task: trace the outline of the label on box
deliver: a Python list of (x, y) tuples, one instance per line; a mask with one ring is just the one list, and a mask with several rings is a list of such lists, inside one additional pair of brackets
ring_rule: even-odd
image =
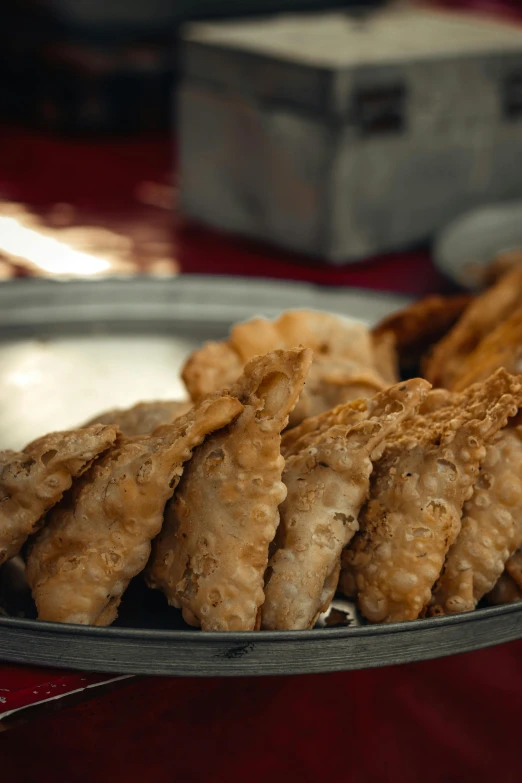
[(510, 119), (518, 119), (522, 118), (522, 68), (508, 74), (504, 81), (503, 88), (503, 108), (504, 116)]
[(356, 90), (354, 96), (354, 117), (356, 125), (364, 135), (396, 133), (402, 131), (405, 125), (405, 105), (406, 89), (401, 83), (382, 86), (361, 87)]

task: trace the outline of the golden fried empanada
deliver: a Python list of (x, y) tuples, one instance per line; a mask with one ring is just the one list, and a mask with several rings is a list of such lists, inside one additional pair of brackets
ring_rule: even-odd
[(158, 426), (171, 423), (192, 408), (193, 403), (180, 401), (146, 401), (137, 404), (127, 409), (113, 409), (99, 414), (91, 419), (84, 427), (96, 423), (117, 425), (124, 436), (130, 436), (151, 434)]
[(0, 564), (18, 553), (29, 535), (37, 529), (47, 511), (61, 500), (63, 493), (70, 489), (73, 479), (87, 470), (95, 459), (115, 442), (118, 432), (117, 427), (95, 425), (77, 430), (52, 433), (31, 443), (22, 452), (0, 451)]
[(425, 367), (424, 375), (433, 385), (453, 389), (455, 379), (461, 375), (462, 363), (484, 338), (488, 335), (503, 321), (512, 315), (522, 305), (522, 267), (515, 267), (505, 275), (493, 286), (476, 298), (466, 309), (451, 331), (436, 345)]
[(383, 340), (386, 335), (394, 337), (400, 366), (407, 370), (419, 364), (421, 358), (433, 345), (444, 337), (448, 331), (457, 321), (473, 299), (472, 295), (446, 296), (437, 295), (424, 298), (385, 318), (372, 331), (375, 339)]
[(309, 349), (296, 349), (287, 351), (279, 350), (252, 360), (231, 392), (244, 403), (244, 411), (227, 429), (210, 437), (194, 454), (172, 502), (168, 505), (163, 531), (154, 543), (153, 555), (147, 575), (149, 585), (163, 590), (170, 604), (182, 609), (185, 621), (211, 631), (252, 630), (258, 625), (259, 609), (264, 599), (263, 580), (268, 558), (268, 548), (274, 537), (279, 520), (278, 506), (285, 498), (286, 490), (281, 480), (284, 460), (280, 453), (281, 433), (301, 391), (313, 356)]
[(360, 530), (343, 556), (342, 591), (349, 595), (357, 594), (361, 611), (372, 622), (412, 620), (418, 618), (430, 601), (432, 588), (440, 573), (447, 553), (460, 531), (463, 504), (470, 496), (486, 451), (485, 446), (517, 411), (522, 387), (520, 381), (501, 370), (484, 383), (477, 384), (453, 398), (452, 403), (427, 414), (414, 416), (401, 426), (402, 433), (392, 435), (387, 441), (383, 456), (376, 464), (372, 475), (369, 500), (360, 515)]
[[(208, 343), (191, 355), (181, 374), (192, 399), (197, 400), (217, 388), (229, 387), (239, 375), (243, 366), (256, 355), (263, 355), (272, 350), (293, 348), (300, 345), (314, 350), (314, 360), (308, 376), (306, 387), (290, 417), (290, 424), (294, 426), (306, 417), (313, 416), (339, 404), (362, 397), (369, 397), (399, 378), (393, 378), (392, 345), (385, 341), (380, 345), (374, 344), (370, 333), (364, 325), (335, 316), (311, 311), (289, 311), (273, 321), (262, 318), (256, 318), (232, 328), (228, 341), (220, 343)], [(378, 368), (379, 361), (383, 367), (386, 377), (382, 376)]]
[(467, 357), (462, 359), (459, 371), (454, 373), (453, 386), (454, 391), (461, 391), (473, 383), (483, 380), (488, 377), (496, 370), (501, 367), (514, 374), (522, 371), (522, 307), (499, 324), (492, 332), (483, 339), (475, 350)]
[(493, 605), (502, 605), (512, 603), (516, 601), (522, 600), (522, 590), (512, 578), (506, 570), (500, 577), (492, 590), (487, 595), (487, 602)]
[(487, 447), (480, 474), (475, 484), (472, 497), (464, 504), (461, 531), (448, 552), (442, 574), (435, 587), (429, 610), (430, 615), (439, 615), (473, 610), (480, 599), (493, 588), (503, 571), (507, 560), (522, 543), (522, 427), (508, 424)]
[(429, 388), (429, 384), (420, 378), (391, 387), (360, 406), (348, 404), (335, 412), (336, 423), (330, 424), (332, 413), (323, 414), (314, 431), (305, 434), (295, 443), (293, 456), (287, 457), (283, 479), (289, 493), (280, 508), (281, 519), (276, 538), (277, 549), (270, 558), (265, 586), (265, 601), (262, 607), (262, 628), (277, 630), (298, 630), (313, 627), (318, 615), (327, 609), (335, 593), (339, 576), (341, 552), (357, 530), (359, 510), (367, 495), (372, 464), (386, 435), (403, 420), (416, 411)]
[(192, 400), (196, 402), (220, 389), (228, 388), (235, 383), (242, 371), (245, 363), (227, 342), (217, 342), (213, 341), (205, 343), (200, 349), (193, 352), (186, 361), (182, 371), (182, 378)]
[(193, 448), (201, 443), (206, 435), (227, 425), (242, 411), (243, 407), (235, 397), (216, 395), (206, 400), (170, 425), (163, 425), (160, 434), (125, 439), (95, 464), (91, 471), (76, 483), (68, 500), (48, 516), (47, 524), (34, 540), (27, 560), (27, 577), (37, 606), (39, 619), (83, 624), (108, 625), (116, 618), (121, 597), (131, 579), (145, 567), (150, 553), (151, 541), (161, 529), (165, 504), (174, 492), (183, 470), (183, 463), (189, 459)]
[[(276, 348), (290, 348), (300, 345), (313, 349), (313, 362), (308, 375), (305, 389), (290, 417), (290, 422), (292, 426), (309, 417), (351, 400), (370, 397), (390, 383), (390, 378), (384, 378), (376, 367), (378, 359), (371, 334), (363, 324), (324, 313), (312, 311), (287, 311), (274, 321), (259, 318), (233, 327), (231, 331), (230, 343), (244, 361), (254, 356)], [(385, 371), (391, 373), (389, 355)]]

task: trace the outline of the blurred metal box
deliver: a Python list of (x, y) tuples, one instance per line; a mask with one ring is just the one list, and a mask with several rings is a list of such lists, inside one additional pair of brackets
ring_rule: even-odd
[(339, 12), (315, 16), (285, 16), (259, 21), (195, 24), (185, 29), (183, 49), (183, 79), (178, 98), (180, 131), (181, 207), (185, 214), (217, 227), (340, 263), (399, 248), (427, 238), (461, 211), (474, 205), (522, 195), (522, 30), (486, 19), (426, 10), (388, 10), (357, 18)]

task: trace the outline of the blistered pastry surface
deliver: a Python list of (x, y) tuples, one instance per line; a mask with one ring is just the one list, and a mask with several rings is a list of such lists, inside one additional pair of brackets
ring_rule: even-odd
[(301, 391), (311, 360), (311, 352), (307, 348), (287, 351), (279, 350), (250, 361), (238, 383), (231, 390), (244, 404), (244, 411), (226, 430), (211, 437), (196, 451), (174, 498), (167, 510), (163, 531), (155, 543), (153, 555), (147, 578), (150, 585), (161, 588), (172, 605), (182, 608), (185, 620), (206, 630), (253, 630), (259, 623), (259, 609), (264, 600), (263, 582), (270, 544), (274, 538), (279, 520), (278, 507), (287, 494), (281, 478), (284, 464), (280, 451), (280, 434)]
[[(358, 517), (361, 506), (367, 496), (372, 465), (372, 454), (378, 450), (386, 435), (417, 409), (429, 388), (427, 382), (417, 379), (389, 388), (368, 402), (363, 413), (359, 406), (347, 406), (331, 415), (323, 414), (323, 422), (317, 422), (318, 426), (298, 439), (293, 454), (287, 458), (283, 479), (289, 492), (280, 509), (281, 520), (276, 539), (276, 550), (269, 561), (262, 612), (262, 628), (279, 630), (298, 630), (312, 627), (319, 613), (326, 610), (336, 590), (342, 549), (347, 545), (358, 528)], [(320, 426), (328, 420), (329, 427)]]
[(130, 580), (145, 567), (150, 553), (151, 540), (158, 534), (162, 526), (165, 503), (173, 494), (183, 470), (183, 463), (190, 458), (192, 449), (201, 443), (206, 435), (225, 426), (242, 411), (242, 405), (235, 397), (218, 397), (207, 400), (170, 425), (163, 427), (159, 435), (125, 439), (94, 465), (90, 472), (76, 483), (66, 503), (56, 509), (49, 515), (46, 525), (34, 539), (27, 562), (27, 577), (37, 606), (39, 619), (86, 624), (112, 623), (122, 595)]

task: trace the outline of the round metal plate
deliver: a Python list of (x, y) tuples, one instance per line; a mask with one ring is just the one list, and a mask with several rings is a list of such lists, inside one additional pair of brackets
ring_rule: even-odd
[[(102, 408), (130, 404), (144, 398), (181, 396), (178, 369), (188, 351), (203, 340), (224, 337), (232, 323), (256, 315), (274, 316), (288, 308), (314, 308), (374, 322), (404, 304), (404, 298), (351, 290), (330, 290), (302, 284), (225, 278), (183, 277), (168, 280), (142, 279), (78, 282), (24, 281), (0, 285), (0, 445), (15, 449), (47, 430), (76, 425)], [(145, 590), (138, 577), (126, 593), (116, 627), (100, 628), (39, 622), (31, 618), (31, 603), (22, 588), (14, 601), (4, 567), (0, 573), (0, 592), (14, 615), (22, 612), (25, 617), (0, 617), (0, 660), (22, 663), (121, 673), (198, 676), (308, 673), (354, 669), (428, 659), (477, 649), (522, 637), (522, 605), (481, 609), (469, 614), (381, 626), (325, 627), (305, 632), (207, 633), (188, 629), (158, 593)]]

